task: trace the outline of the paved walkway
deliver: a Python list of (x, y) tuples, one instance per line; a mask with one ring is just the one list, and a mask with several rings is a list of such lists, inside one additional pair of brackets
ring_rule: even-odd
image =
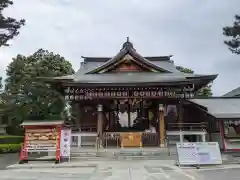
[(1, 170), (1, 180), (34, 180), (64, 180), (62, 179), (71, 180), (119, 180), (172, 180), (194, 180), (201, 179), (195, 171), (187, 171), (179, 168), (171, 164), (163, 164), (157, 160), (151, 160), (147, 161), (127, 161), (103, 162), (91, 166), (81, 167), (75, 167), (64, 168), (60, 167), (56, 168), (44, 168), (22, 169), (17, 169)]
[(14, 153), (10, 154), (0, 154), (0, 169), (4, 169), (8, 166), (12, 164), (18, 163), (20, 155), (18, 154), (20, 153)]

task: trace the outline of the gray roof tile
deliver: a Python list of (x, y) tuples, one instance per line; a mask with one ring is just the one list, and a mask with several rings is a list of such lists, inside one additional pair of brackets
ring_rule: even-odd
[(240, 96), (240, 87), (237, 88), (223, 95), (223, 97), (235, 97), (238, 96), (236, 97)]
[[(55, 80), (72, 80), (73, 82), (86, 83), (135, 83), (170, 82), (175, 82), (186, 81), (191, 78), (202, 78), (206, 77), (205, 81), (201, 83), (198, 83), (199, 88), (204, 85), (215, 79), (218, 75), (206, 75), (186, 74), (178, 71), (172, 60), (169, 59), (173, 56), (144, 57), (142, 56), (133, 48), (132, 42), (127, 41), (123, 46), (123, 47), (120, 51), (116, 56), (112, 58), (104, 57), (94, 58), (96, 57), (83, 57), (85, 62), (82, 62), (80, 67), (78, 71), (73, 75), (53, 78)], [(126, 54), (130, 54), (134, 58), (143, 64), (147, 65), (159, 71), (159, 72), (140, 72), (126, 73), (128, 72), (122, 73), (107, 73), (95, 74), (100, 70), (108, 66), (113, 64), (125, 56)]]
[(193, 102), (194, 103), (207, 108), (208, 113), (212, 115), (217, 118), (229, 119), (234, 118), (239, 118), (240, 120), (240, 98), (212, 98), (208, 99), (190, 99), (189, 101)]

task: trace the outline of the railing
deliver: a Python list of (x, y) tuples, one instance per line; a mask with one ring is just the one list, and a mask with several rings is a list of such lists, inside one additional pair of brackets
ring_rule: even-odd
[(97, 133), (91, 132), (80, 132), (78, 133), (72, 133), (71, 136), (71, 146), (74, 147), (82, 147), (84, 145), (88, 145), (86, 146), (92, 145), (90, 146), (95, 146), (96, 143)]
[(158, 146), (160, 142), (159, 141), (159, 137), (158, 133), (154, 133), (144, 132), (142, 135), (142, 137), (143, 147), (147, 147)]
[(120, 133), (118, 132), (107, 132), (103, 133), (103, 143), (106, 148), (111, 147), (120, 147)]
[(88, 124), (84, 125), (80, 125), (80, 127), (78, 128), (75, 126), (68, 126), (71, 128), (72, 132), (76, 133), (79, 132), (97, 132), (97, 128), (96, 125)]
[(166, 125), (166, 129), (170, 131), (173, 130), (189, 131), (195, 131), (197, 130), (206, 131), (207, 127), (208, 127), (208, 123), (204, 122), (200, 123), (167, 123)]

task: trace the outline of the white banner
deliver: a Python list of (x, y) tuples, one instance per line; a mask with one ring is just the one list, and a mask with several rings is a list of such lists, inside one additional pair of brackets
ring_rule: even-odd
[(198, 142), (196, 143), (177, 143), (177, 148), (178, 160), (180, 165), (197, 165), (218, 164), (222, 164), (222, 160), (220, 151), (219, 146), (220, 145), (216, 142)]
[(61, 131), (61, 136), (60, 147), (61, 157), (69, 157), (70, 155), (70, 150), (71, 134), (71, 130), (69, 129), (64, 129), (62, 130)]

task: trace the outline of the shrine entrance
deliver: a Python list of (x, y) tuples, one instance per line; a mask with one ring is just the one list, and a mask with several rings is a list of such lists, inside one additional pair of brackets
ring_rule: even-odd
[[(122, 99), (120, 100), (114, 100), (112, 106), (112, 112), (113, 116), (108, 116), (111, 118), (105, 118), (108, 124), (104, 130), (103, 135), (103, 143), (106, 148), (111, 147), (134, 147), (153, 146), (155, 147), (159, 145), (159, 133), (157, 133), (158, 128), (158, 124), (157, 122), (158, 118), (154, 101), (150, 101), (142, 99)], [(153, 113), (155, 116), (154, 118)]]
[[(105, 57), (85, 57), (79, 69), (75, 74), (61, 77), (47, 78), (43, 79), (53, 85), (64, 97), (67, 102), (69, 102), (74, 110), (71, 119), (72, 124), (73, 144), (78, 147), (87, 146), (108, 147), (166, 147), (166, 129), (168, 129), (168, 123), (177, 124), (177, 128), (182, 128), (183, 122), (188, 122), (203, 121), (199, 118), (190, 116), (183, 117), (183, 113), (182, 102), (189, 98), (192, 98), (197, 91), (215, 79), (218, 75), (208, 75), (188, 74), (180, 72), (174, 64), (170, 56), (143, 57), (136, 50), (127, 37), (127, 40), (117, 54), (111, 58)], [(175, 112), (170, 115), (166, 115), (169, 106), (174, 106)], [(192, 114), (190, 110), (188, 114)]]
[(105, 148), (136, 147), (166, 147), (166, 135), (165, 131), (168, 124), (164, 122), (164, 117), (168, 112), (171, 105), (175, 112), (172, 118), (173, 122), (178, 122), (177, 115), (177, 106), (179, 102), (177, 98), (162, 98), (162, 100), (146, 98), (117, 98), (119, 99), (96, 101), (98, 100), (86, 101), (82, 103), (74, 102), (79, 111), (75, 118), (75, 124), (72, 125), (72, 130), (74, 138), (75, 146), (79, 147), (90, 146), (96, 146), (98, 138), (100, 146)]

